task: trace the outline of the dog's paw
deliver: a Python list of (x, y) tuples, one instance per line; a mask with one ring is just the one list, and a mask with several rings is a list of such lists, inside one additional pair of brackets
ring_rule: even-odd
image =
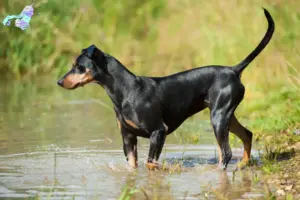
[(249, 161), (247, 161), (243, 160), (239, 162), (236, 167), (235, 170), (236, 171), (245, 169), (248, 165)]
[(225, 171), (227, 169), (227, 165), (226, 165), (223, 163), (219, 163), (218, 165), (218, 169)]
[(155, 162), (151, 163), (153, 162), (149, 163), (151, 162), (147, 162), (145, 163), (147, 168), (150, 170), (156, 170), (160, 169), (160, 165), (157, 163)]
[(132, 172), (136, 171), (138, 166), (136, 165), (137, 166), (126, 165), (126, 170), (130, 172)]

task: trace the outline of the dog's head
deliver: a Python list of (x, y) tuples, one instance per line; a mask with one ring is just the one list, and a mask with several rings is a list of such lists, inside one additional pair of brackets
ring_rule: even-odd
[(83, 86), (91, 82), (98, 82), (101, 77), (103, 77), (107, 72), (107, 63), (106, 59), (105, 54), (94, 45), (92, 45), (87, 48), (82, 50), (82, 53), (77, 58), (70, 71), (65, 74), (57, 83), (60, 86), (66, 89), (75, 89), (80, 86)]

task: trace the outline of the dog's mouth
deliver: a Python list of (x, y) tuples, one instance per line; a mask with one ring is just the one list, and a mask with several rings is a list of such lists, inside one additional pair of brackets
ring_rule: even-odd
[(72, 74), (67, 74), (64, 78), (58, 81), (58, 84), (62, 87), (66, 89), (72, 90), (78, 88), (78, 87), (82, 87), (86, 84), (91, 83), (89, 82), (94, 82), (96, 81), (91, 74), (91, 73), (80, 74), (76, 74), (70, 73)]
[(62, 80), (60, 80), (58, 81), (58, 85), (66, 89), (71, 90), (75, 89), (79, 87), (83, 87), (84, 83), (83, 85), (83, 82), (80, 81), (75, 83), (70, 81), (66, 79)]
[(77, 87), (82, 87), (86, 84), (84, 83), (80, 81), (81, 82), (76, 83), (73, 88), (74, 89), (79, 88)]
[(98, 82), (93, 80), (85, 81), (79, 81), (75, 83), (65, 79), (61, 84), (58, 84), (62, 87), (69, 90), (73, 90), (79, 87), (84, 87), (84, 85), (91, 82), (93, 83), (97, 83)]
[(68, 88), (68, 85), (66, 88), (64, 85), (64, 88), (71, 90), (73, 90), (79, 87), (83, 87), (85, 84), (85, 83), (80, 81), (80, 82), (74, 84), (70, 84)]
[(79, 87), (83, 87), (83, 83), (82, 85), (80, 82), (76, 84), (72, 87), (69, 89), (75, 89)]
[(81, 86), (83, 87), (83, 83), (82, 85), (79, 81), (79, 83), (75, 84), (74, 89)]

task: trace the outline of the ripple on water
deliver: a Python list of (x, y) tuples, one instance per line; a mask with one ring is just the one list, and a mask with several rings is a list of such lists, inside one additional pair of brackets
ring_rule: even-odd
[[(185, 152), (178, 151), (178, 145), (173, 145), (167, 144), (166, 151), (161, 158), (171, 165), (181, 163), (182, 167), (191, 170), (182, 170), (181, 173), (149, 172), (142, 163), (146, 158), (148, 147), (144, 145), (139, 146), (140, 160), (140, 167), (134, 175), (126, 169), (126, 164), (122, 150), (91, 150), (76, 148), (63, 148), (55, 147), (50, 145), (47, 151), (43, 151), (19, 154), (5, 155), (0, 157), (0, 172), (1, 182), (5, 184), (1, 190), (1, 197), (24, 198), (37, 195), (42, 198), (47, 198), (50, 193), (53, 199), (69, 197), (83, 198), (88, 197), (97, 196), (105, 198), (116, 198), (127, 184), (133, 184), (145, 188), (150, 194), (159, 183), (160, 189), (155, 190), (163, 195), (170, 196), (174, 195), (178, 197), (188, 190), (190, 195), (206, 192), (209, 189), (201, 188), (209, 184), (213, 187), (220, 188), (220, 180), (222, 180), (228, 185), (234, 186), (233, 189), (228, 191), (236, 194), (236, 186), (244, 181), (243, 177), (237, 177), (232, 183), (232, 170), (236, 161), (231, 163), (225, 177), (216, 168), (215, 147), (206, 145), (202, 149), (198, 146), (188, 145), (185, 148)], [(258, 188), (256, 193), (246, 190), (239, 190), (240, 195), (260, 194), (262, 188)], [(109, 169), (109, 166), (113, 166), (116, 170)], [(251, 183), (251, 175), (249, 179)]]

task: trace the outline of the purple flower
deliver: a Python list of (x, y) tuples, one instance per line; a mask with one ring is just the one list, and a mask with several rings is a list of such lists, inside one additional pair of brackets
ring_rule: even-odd
[(15, 26), (22, 29), (23, 30), (24, 30), (29, 27), (29, 23), (28, 22), (23, 20), (17, 19), (15, 22)]

